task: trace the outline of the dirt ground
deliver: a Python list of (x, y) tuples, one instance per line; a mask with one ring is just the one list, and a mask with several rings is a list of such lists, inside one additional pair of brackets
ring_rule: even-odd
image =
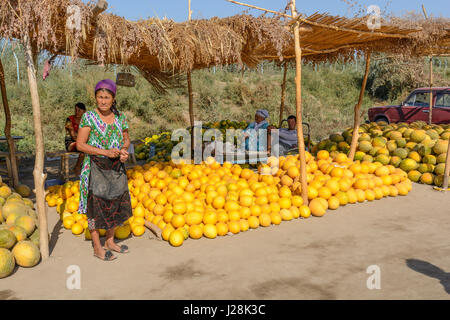
[[(433, 191), (431, 187), (415, 184), (411, 193), (406, 197), (388, 198), (373, 202), (347, 206), (327, 213), (324, 217), (283, 222), (278, 226), (258, 229), (231, 236), (219, 237), (215, 239), (187, 240), (180, 248), (173, 248), (167, 242), (155, 239), (149, 231), (139, 238), (131, 238), (124, 241), (130, 248), (131, 253), (120, 255), (114, 262), (105, 262), (93, 257), (91, 244), (82, 237), (76, 237), (62, 227), (54, 208), (48, 208), (49, 228), (51, 235), (51, 257), (34, 268), (17, 268), (13, 275), (0, 281), (0, 299), (230, 299), (234, 300), (267, 299), (450, 299), (450, 195)], [(70, 265), (79, 266), (81, 275), (81, 289), (68, 290), (66, 283), (71, 274), (66, 272)], [(380, 273), (380, 289), (368, 289), (367, 282), (372, 273), (367, 273), (368, 266), (378, 265)]]

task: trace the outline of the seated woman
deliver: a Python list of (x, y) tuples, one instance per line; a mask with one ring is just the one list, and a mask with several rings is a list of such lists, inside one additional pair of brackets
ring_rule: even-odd
[[(266, 129), (269, 127), (269, 123), (265, 120), (269, 117), (269, 112), (264, 109), (260, 109), (256, 111), (255, 116), (255, 121), (249, 124), (245, 130), (244, 129), (245, 145), (245, 150), (249, 150), (250, 146), (249, 145), (249, 136), (250, 138), (249, 130), (253, 130), (257, 131), (262, 129)], [(258, 151), (259, 149), (259, 140), (257, 140), (257, 149)], [(252, 151), (256, 151), (256, 150), (252, 150)]]
[[(76, 145), (76, 141), (80, 122), (83, 115), (86, 111), (86, 106), (82, 103), (77, 103), (75, 106), (75, 111), (74, 115), (69, 116), (66, 120), (65, 127), (66, 132), (65, 143), (66, 151), (71, 152), (78, 152)], [(73, 170), (76, 175), (80, 175), (81, 171), (81, 165), (84, 159), (84, 154), (80, 153), (76, 164)]]

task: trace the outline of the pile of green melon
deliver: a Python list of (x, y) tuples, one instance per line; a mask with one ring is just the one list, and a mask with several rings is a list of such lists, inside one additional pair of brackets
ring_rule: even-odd
[[(361, 125), (357, 151), (354, 160), (367, 161), (371, 162), (378, 161), (385, 165), (390, 164), (407, 172), (409, 179), (415, 182), (442, 187), (443, 183), (446, 158), (450, 134), (450, 124), (436, 125), (429, 125), (422, 121), (409, 124), (405, 123), (389, 124), (383, 122), (365, 124)], [(340, 134), (332, 134), (326, 139), (316, 144), (312, 151), (316, 153), (321, 150), (326, 150), (330, 152), (349, 152), (352, 136), (352, 128), (348, 128)]]
[(30, 199), (26, 198), (31, 192), (28, 187), (22, 185), (12, 191), (8, 186), (2, 183), (0, 177), (0, 279), (8, 276), (13, 272), (16, 265), (23, 267), (33, 267), (39, 263), (40, 259), (38, 219), (35, 212), (33, 203)]

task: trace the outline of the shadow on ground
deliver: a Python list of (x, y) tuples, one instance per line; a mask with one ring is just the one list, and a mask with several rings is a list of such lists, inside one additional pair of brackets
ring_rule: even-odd
[(49, 249), (50, 255), (51, 255), (56, 245), (58, 239), (60, 235), (63, 232), (62, 227), (62, 223), (59, 219), (58, 221), (55, 225), (51, 234), (49, 242)]
[(428, 262), (420, 260), (414, 259), (407, 259), (406, 264), (409, 268), (415, 271), (423, 274), (429, 277), (434, 278), (439, 280), (447, 294), (450, 294), (450, 273), (444, 271), (438, 267)]

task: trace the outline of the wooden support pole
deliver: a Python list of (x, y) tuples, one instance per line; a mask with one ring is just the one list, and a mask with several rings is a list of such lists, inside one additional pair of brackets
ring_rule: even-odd
[[(0, 58), (0, 84), (3, 104), (5, 116), (5, 127), (4, 131), (5, 135), (8, 145), (10, 160), (11, 169), (13, 178), (12, 185), (15, 189), (19, 184), (18, 171), (17, 165), (16, 150), (15, 143), (11, 135), (11, 115), (8, 101), (5, 81), (5, 77), (3, 65)], [(8, 158), (6, 161), (8, 162)]]
[(283, 81), (281, 87), (281, 96), (280, 111), (279, 124), (279, 128), (281, 128), (283, 117), (284, 108), (285, 104), (286, 87), (287, 69), (287, 61), (284, 62), (284, 66)]
[(47, 217), (45, 203), (45, 194), (44, 185), (46, 176), (43, 172), (44, 166), (44, 144), (41, 120), (40, 104), (37, 84), (36, 71), (36, 66), (34, 65), (33, 52), (28, 35), (25, 35), (24, 40), (25, 58), (27, 66), (27, 71), (31, 96), (34, 122), (35, 143), (36, 149), (35, 164), (33, 174), (36, 193), (36, 206), (39, 218), (40, 238), (40, 248), (42, 260), (46, 260), (49, 256), (48, 231)]
[(432, 120), (433, 104), (433, 93), (432, 89), (433, 83), (433, 58), (431, 55), (429, 63), (429, 73), (430, 71), (429, 78), (430, 89), (429, 104), (429, 119), (428, 121), (430, 126), (432, 124)]
[(192, 86), (191, 73), (189, 70), (187, 73), (188, 95), (189, 93), (189, 109), (190, 125), (193, 126), (194, 126), (194, 120), (193, 101), (193, 95)]
[[(188, 71), (187, 74), (188, 93), (189, 103), (189, 110), (190, 124), (193, 128), (194, 124), (194, 121), (193, 100), (192, 79), (191, 81), (191, 71)], [(188, 3), (188, 21), (191, 21), (191, 12), (192, 14), (191, 7), (191, 0), (189, 0)]]
[(450, 138), (449, 136), (448, 142), (449, 144), (447, 152), (445, 169), (444, 171), (443, 190), (446, 191), (448, 190), (449, 184), (450, 165)]
[[(296, 56), (296, 76), (295, 80), (296, 84), (296, 102), (297, 134), (299, 151), (300, 165), (300, 171), (301, 193), (303, 200), (304, 204), (307, 205), (309, 204), (307, 184), (306, 161), (306, 156), (305, 149), (303, 132), (302, 109), (301, 84), (302, 74), (302, 52), (300, 42), (299, 23), (296, 23), (294, 27), (295, 52)], [(295, 0), (291, 0), (291, 8), (292, 16), (295, 18), (297, 14), (295, 3)]]
[(360, 111), (362, 104), (367, 81), (370, 68), (371, 52), (367, 52), (365, 57), (366, 63), (365, 72), (363, 80), (359, 98), (357, 103), (354, 108), (354, 126), (351, 145), (350, 148), (349, 157), (348, 155), (349, 160), (353, 161), (355, 155), (359, 137), (359, 132), (360, 122), (361, 116)]

